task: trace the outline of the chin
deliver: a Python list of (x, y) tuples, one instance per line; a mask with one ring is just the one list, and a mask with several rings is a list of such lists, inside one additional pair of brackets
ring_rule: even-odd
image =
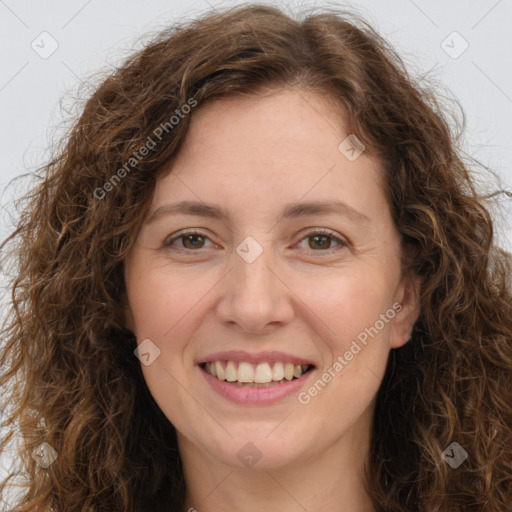
[(211, 443), (212, 439), (205, 440), (203, 446), (218, 461), (229, 466), (259, 470), (273, 470), (291, 465), (304, 458), (307, 448), (305, 436), (296, 435), (290, 436), (289, 427), (279, 431), (279, 422), (275, 422), (269, 427), (268, 421), (257, 426), (253, 424), (240, 426), (244, 433), (238, 433), (231, 429), (232, 438), (226, 439), (224, 435), (213, 446)]

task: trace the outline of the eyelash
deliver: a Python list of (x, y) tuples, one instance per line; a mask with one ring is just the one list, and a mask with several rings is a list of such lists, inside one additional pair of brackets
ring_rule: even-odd
[[(331, 231), (322, 228), (318, 228), (305, 234), (300, 241), (302, 241), (313, 236), (318, 235), (326, 236), (338, 242), (338, 248), (330, 248), (325, 250), (319, 249), (320, 250), (309, 249), (316, 253), (326, 253), (330, 254), (334, 251), (336, 251), (349, 246), (349, 242), (337, 236)], [(164, 243), (164, 248), (171, 248), (174, 242), (175, 241), (181, 239), (189, 235), (198, 235), (205, 239), (209, 239), (209, 237), (198, 231), (192, 229), (181, 232), (177, 235), (167, 239)], [(197, 253), (206, 248), (195, 249), (178, 248), (174, 250), (186, 253)]]

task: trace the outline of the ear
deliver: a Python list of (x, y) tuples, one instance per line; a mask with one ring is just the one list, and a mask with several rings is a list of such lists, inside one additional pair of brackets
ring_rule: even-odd
[(420, 314), (420, 291), (421, 281), (419, 277), (411, 273), (404, 275), (395, 295), (395, 303), (401, 304), (401, 309), (397, 309), (397, 313), (392, 323), (390, 339), (390, 348), (399, 348), (409, 341), (414, 325)]

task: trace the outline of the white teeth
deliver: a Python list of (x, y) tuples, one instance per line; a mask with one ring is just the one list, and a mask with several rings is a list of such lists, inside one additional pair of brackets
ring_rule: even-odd
[(225, 371), (226, 380), (229, 382), (233, 382), (237, 380), (238, 376), (237, 374), (238, 374), (236, 367), (233, 361), (228, 361)]
[(283, 380), (284, 376), (284, 366), (282, 362), (275, 362), (272, 371), (272, 380), (276, 381), (280, 381)]
[(294, 367), (293, 363), (286, 363), (284, 366), (284, 378), (289, 381), (293, 379), (294, 373)]
[(272, 371), (270, 365), (267, 363), (260, 363), (256, 368), (254, 378), (254, 382), (259, 383), (270, 383), (273, 379)]
[(238, 367), (238, 371), (237, 380), (240, 382), (244, 383), (255, 382), (255, 372), (252, 364), (245, 362), (240, 362)]
[(216, 373), (216, 377), (220, 380), (225, 380), (226, 378), (224, 369), (221, 362), (220, 361), (216, 361), (214, 364), (215, 369)]
[(249, 385), (254, 384), (260, 387), (265, 387), (286, 381), (291, 381), (294, 377), (299, 379), (308, 368), (308, 365), (295, 365), (292, 363), (286, 363), (280, 362), (270, 363), (266, 362), (255, 365), (248, 362), (242, 362), (236, 363), (233, 361), (217, 361), (205, 363), (204, 370), (208, 373), (220, 380), (224, 380), (239, 385)]

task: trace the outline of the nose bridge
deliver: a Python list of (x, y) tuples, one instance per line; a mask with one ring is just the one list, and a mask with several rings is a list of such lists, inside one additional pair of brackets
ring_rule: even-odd
[(254, 299), (259, 299), (261, 303), (268, 301), (272, 298), (272, 283), (270, 282), (274, 277), (268, 268), (273, 266), (274, 258), (272, 257), (270, 245), (267, 243), (265, 247), (253, 237), (249, 236), (240, 243), (236, 248), (233, 257), (234, 272), (232, 285), (239, 300)]
[(292, 308), (286, 294), (286, 289), (274, 274), (276, 259), (269, 244), (259, 243), (254, 237), (247, 237), (236, 247), (232, 257), (232, 270), (229, 274), (218, 310), (221, 321), (237, 324), (244, 329), (255, 332), (260, 330), (270, 323), (282, 323), (290, 320), (292, 315)]

